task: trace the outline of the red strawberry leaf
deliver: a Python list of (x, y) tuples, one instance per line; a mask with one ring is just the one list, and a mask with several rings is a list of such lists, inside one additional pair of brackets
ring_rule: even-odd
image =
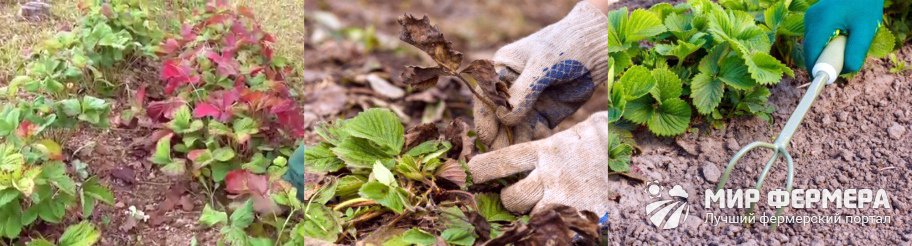
[(147, 109), (147, 116), (152, 119), (156, 121), (161, 122), (167, 121), (173, 118), (174, 112), (181, 106), (185, 105), (187, 103), (182, 99), (176, 97), (169, 99), (150, 103)]
[(264, 175), (259, 175), (251, 173), (243, 169), (237, 169), (229, 172), (225, 177), (226, 191), (236, 195), (248, 194), (262, 196), (268, 194), (269, 186), (268, 177)]
[(210, 50), (207, 54), (207, 58), (208, 58), (217, 64), (217, 73), (222, 76), (234, 76), (238, 74), (239, 64), (234, 58), (233, 52), (224, 52), (220, 55), (216, 52)]
[(27, 138), (32, 136), (37, 133), (38, 128), (39, 127), (28, 120), (23, 120), (19, 125), (19, 126), (16, 132), (16, 135), (21, 138)]
[(164, 43), (160, 45), (160, 53), (165, 54), (173, 54), (180, 50), (181, 48), (181, 44), (176, 40), (172, 38), (168, 38)]
[(193, 111), (193, 117), (196, 118), (202, 118), (207, 116), (215, 118), (219, 118), (221, 114), (221, 111), (213, 105), (206, 102), (199, 102), (201, 103), (197, 103)]

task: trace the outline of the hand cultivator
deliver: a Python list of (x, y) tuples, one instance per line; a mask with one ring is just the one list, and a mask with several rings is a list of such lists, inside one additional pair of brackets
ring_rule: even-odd
[[(755, 148), (767, 148), (773, 150), (773, 154), (767, 162), (761, 174), (756, 183), (756, 189), (761, 190), (764, 181), (772, 166), (781, 155), (787, 162), (786, 191), (791, 193), (794, 174), (793, 159), (787, 149), (792, 137), (819, 94), (826, 84), (830, 84), (834, 82), (842, 69), (846, 40), (845, 36), (836, 36), (829, 43), (820, 56), (812, 70), (814, 78), (807, 91), (786, 123), (782, 131), (773, 143), (759, 141), (751, 143), (739, 150), (729, 162), (715, 190), (723, 188), (739, 159)], [(777, 217), (782, 214), (784, 207), (779, 207), (776, 213)], [(751, 205), (748, 214), (753, 213), (754, 205)], [(775, 230), (777, 223), (771, 226)]]

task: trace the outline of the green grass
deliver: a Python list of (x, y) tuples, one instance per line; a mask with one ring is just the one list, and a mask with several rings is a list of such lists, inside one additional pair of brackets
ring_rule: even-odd
[(5, 84), (23, 69), (23, 65), (26, 60), (26, 56), (34, 46), (43, 40), (54, 35), (61, 28), (70, 27), (78, 17), (78, 11), (74, 11), (76, 8), (76, 0), (66, 0), (52, 2), (52, 13), (53, 17), (47, 20), (33, 22), (22, 19), (18, 16), (19, 4), (5, 1), (0, 2), (0, 23), (3, 23), (3, 28), (0, 28), (0, 63), (0, 84)]

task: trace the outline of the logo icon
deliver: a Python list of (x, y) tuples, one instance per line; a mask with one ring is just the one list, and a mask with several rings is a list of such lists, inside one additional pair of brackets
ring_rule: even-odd
[(683, 189), (680, 185), (675, 185), (667, 193), (671, 199), (661, 199), (660, 192), (665, 189), (655, 182), (650, 182), (647, 186), (646, 192), (654, 199), (660, 199), (646, 205), (646, 213), (651, 223), (658, 228), (667, 229), (672, 229), (677, 227), (684, 222), (685, 222), (689, 214), (690, 207), (687, 203), (688, 194)]

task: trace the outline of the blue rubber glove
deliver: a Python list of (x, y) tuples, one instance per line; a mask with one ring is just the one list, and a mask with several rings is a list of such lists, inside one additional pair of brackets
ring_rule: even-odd
[(884, 0), (820, 0), (808, 9), (805, 15), (805, 36), (804, 47), (806, 67), (810, 72), (827, 43), (838, 29), (848, 37), (845, 53), (845, 59), (842, 73), (858, 72), (862, 67), (883, 15)]
[(302, 201), (304, 200), (304, 186), (305, 182), (304, 171), (304, 152), (305, 148), (302, 143), (295, 151), (289, 159), (288, 168), (283, 178), (285, 180), (292, 184), (297, 190), (297, 198)]

